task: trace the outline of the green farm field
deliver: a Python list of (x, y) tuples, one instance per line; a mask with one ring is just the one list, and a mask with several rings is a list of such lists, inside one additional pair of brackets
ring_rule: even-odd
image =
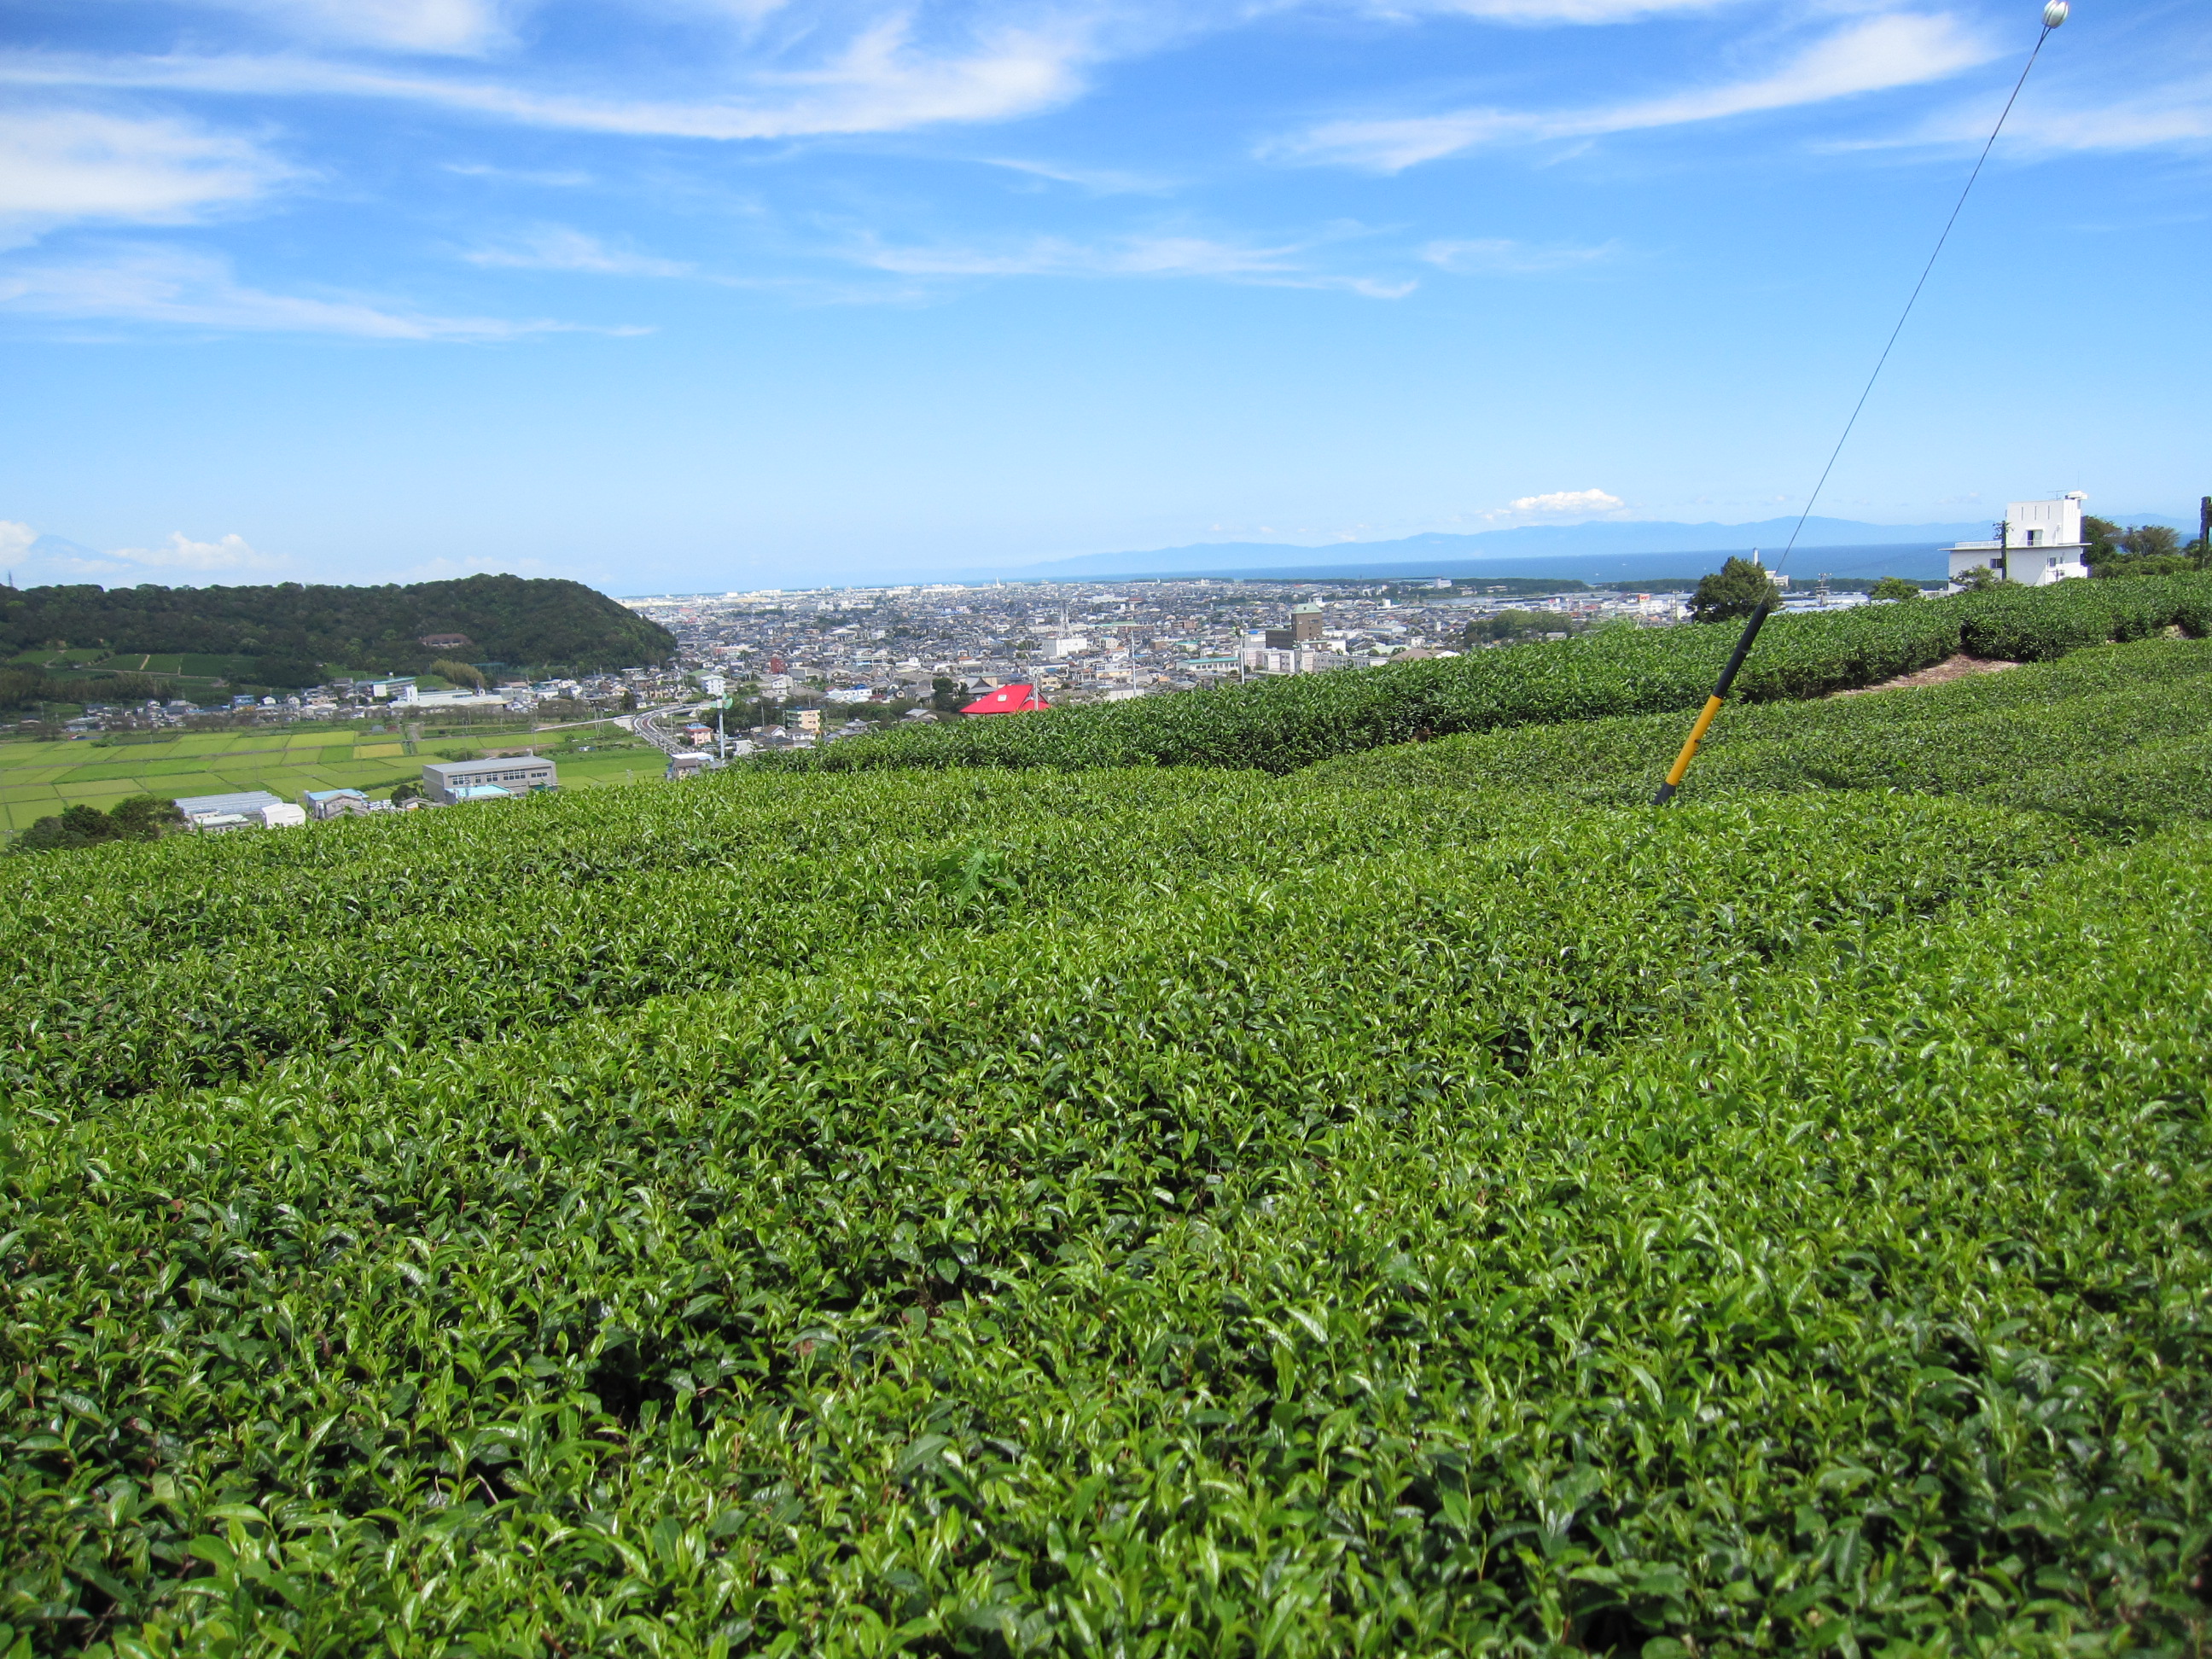
[[(84, 740), (51, 742), (20, 739), (0, 742), (0, 830), (19, 833), (38, 819), (81, 801), (105, 807), (131, 795), (185, 796), (261, 789), (295, 802), (308, 790), (353, 787), (381, 793), (399, 782), (420, 780), (422, 764), (444, 749), (493, 744), (517, 747), (532, 740), (527, 731), (422, 740), (417, 757), (407, 757), (398, 732), (374, 733), (343, 728), (182, 734), (161, 742), (101, 744)], [(557, 757), (563, 787), (595, 787), (661, 778), (662, 768), (658, 754), (643, 748)]]
[[(2044, 659), (1935, 688), (1730, 708), (1674, 807), (1644, 802), (1685, 726), (1664, 660), (1524, 647), (1571, 693), (1508, 723), (1501, 652), (1413, 683), (1457, 735), (1363, 745), (1397, 717), (1368, 704), (1195, 700), (1169, 716), (1222, 757), (1288, 731), (1314, 765), (1126, 763), (1157, 728), (1067, 721), (969, 766), (886, 747), (852, 770), (757, 767), (665, 787), (7, 860), (0, 868), (1, 1653), (130, 1655), (1899, 1655), (2203, 1654), (2212, 1605), (2212, 645), (2145, 596), (2133, 637), (2101, 644), (2076, 595), (2012, 617)], [(1103, 731), (1119, 764), (1073, 763)]]

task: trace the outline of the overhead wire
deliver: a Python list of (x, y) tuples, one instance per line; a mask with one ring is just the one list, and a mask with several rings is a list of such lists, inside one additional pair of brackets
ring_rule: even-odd
[[(2069, 0), (2048, 0), (2042, 11), (2042, 28), (2027, 58), (1838, 439), (1774, 568), (1779, 571), (1796, 545), (1846, 444), (1924, 289), (2048, 39), (2069, 15)], [(1728, 695), (1773, 605), (1771, 598), (1755, 606), (1735, 650), (1653, 801), (1663, 805), (1672, 799)]]

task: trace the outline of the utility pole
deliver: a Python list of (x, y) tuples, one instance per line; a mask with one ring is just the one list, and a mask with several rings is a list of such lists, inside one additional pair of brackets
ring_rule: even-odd
[(2212, 565), (2212, 494), (2200, 498), (2200, 527), (2198, 560), (2200, 566)]

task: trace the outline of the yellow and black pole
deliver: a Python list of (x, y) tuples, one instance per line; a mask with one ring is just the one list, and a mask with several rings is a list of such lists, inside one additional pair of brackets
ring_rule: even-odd
[(1762, 600), (1750, 615), (1744, 629), (1712, 692), (1701, 710), (1686, 741), (1654, 799), (1654, 805), (1667, 805), (1676, 792), (1711, 724), (1724, 702), (1772, 606), (1772, 599)]

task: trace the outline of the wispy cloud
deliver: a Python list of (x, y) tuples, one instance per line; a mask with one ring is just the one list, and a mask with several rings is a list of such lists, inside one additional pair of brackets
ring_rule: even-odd
[[(2140, 77), (2121, 94), (2055, 83), (2024, 101), (2006, 128), (2006, 145), (2011, 151), (2049, 154), (2195, 148), (2212, 140), (2212, 74), (2145, 85)], [(1906, 134), (1838, 144), (1837, 149), (1872, 149), (1929, 145), (1980, 144), (1997, 110), (1995, 101), (1977, 100), (1945, 112)]]
[(125, 114), (82, 108), (23, 106), (0, 112), (0, 234), (17, 241), (61, 223), (82, 220), (172, 224), (191, 222), (214, 210), (252, 200), (290, 174), (291, 170), (248, 140), (175, 118)]
[(983, 164), (1039, 179), (1066, 184), (1095, 195), (1163, 195), (1176, 188), (1174, 180), (1134, 172), (1108, 168), (1091, 168), (1056, 163), (1007, 158), (987, 158)]
[(1305, 256), (1329, 238), (1267, 246), (1187, 234), (1139, 234), (1094, 241), (1047, 235), (983, 245), (948, 243), (893, 246), (866, 240), (851, 254), (855, 261), (880, 270), (913, 276), (1108, 276), (1209, 278), (1252, 285), (1337, 289), (1373, 298), (1398, 299), (1413, 291), (1415, 283), (1318, 270)]
[(504, 40), (509, 33), (506, 13), (517, 8), (501, 5), (498, 0), (203, 0), (205, 3), (249, 15), (278, 32), (297, 38), (413, 53), (473, 55)]
[(274, 96), (371, 98), (436, 106), (539, 126), (599, 133), (733, 140), (887, 132), (939, 124), (1001, 120), (1033, 114), (1071, 100), (1082, 88), (1081, 70), (1096, 51), (1087, 30), (1073, 24), (998, 27), (950, 46), (917, 45), (910, 15), (894, 13), (847, 40), (831, 57), (802, 68), (763, 67), (737, 75), (747, 89), (729, 98), (691, 100), (582, 95), (480, 78), (398, 70), (305, 55), (87, 57), (25, 52), (0, 57), (0, 82), (21, 86), (126, 88)]
[(1617, 256), (1617, 245), (1611, 243), (1590, 246), (1570, 246), (1529, 244), (1506, 239), (1474, 239), (1433, 240), (1420, 250), (1419, 258), (1445, 270), (1459, 274), (1477, 273), (1519, 276), (1552, 274), (1606, 261)]
[(486, 342), (556, 331), (644, 332), (636, 327), (596, 330), (565, 322), (446, 316), (389, 308), (366, 301), (272, 293), (238, 283), (223, 260), (172, 248), (144, 246), (125, 247), (101, 258), (79, 261), (21, 264), (0, 273), (0, 316), (157, 325), (208, 331), (298, 333), (399, 341)]
[(1690, 124), (1785, 108), (1942, 79), (1988, 59), (1988, 46), (1948, 15), (1891, 14), (1838, 29), (1769, 73), (1658, 98), (1550, 112), (1476, 108), (1431, 116), (1328, 122), (1273, 147), (1274, 154), (1294, 159), (1334, 162), (1392, 172), (1490, 144), (1593, 137)]
[(1375, 0), (1364, 9), (1388, 15), (1421, 13), (1466, 15), (1487, 21), (1530, 26), (1595, 25), (1623, 22), (1661, 14), (1716, 9), (1730, 0)]
[(462, 258), (478, 266), (572, 271), (597, 274), (657, 277), (683, 277), (698, 275), (696, 266), (611, 246), (583, 231), (563, 226), (542, 226), (502, 246), (486, 246), (467, 252)]
[(594, 183), (592, 174), (576, 169), (527, 169), (503, 167), (489, 164), (450, 162), (443, 164), (443, 170), (462, 177), (477, 178), (501, 183), (520, 183), (550, 188), (580, 188)]

